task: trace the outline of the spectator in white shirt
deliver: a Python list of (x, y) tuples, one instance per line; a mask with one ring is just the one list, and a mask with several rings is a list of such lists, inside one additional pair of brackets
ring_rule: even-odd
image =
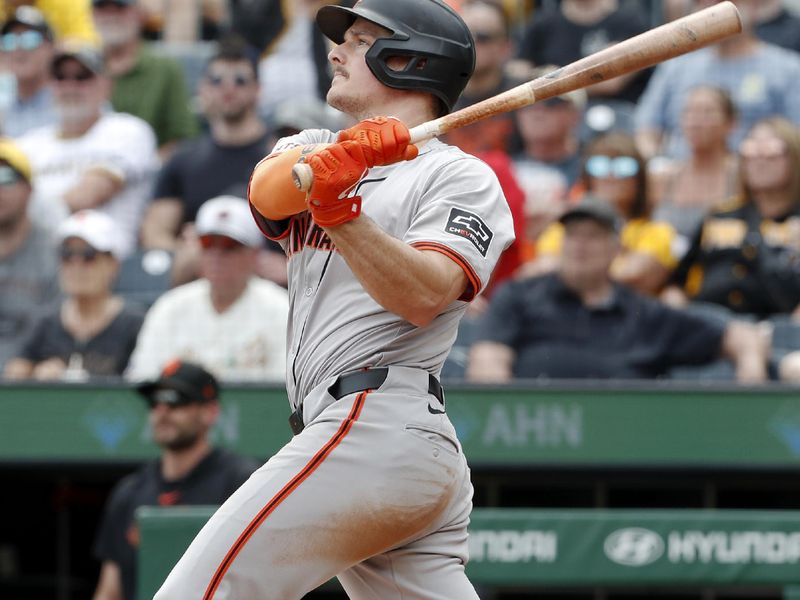
[(283, 287), (254, 275), (263, 238), (254, 222), (246, 200), (232, 196), (220, 196), (206, 201), (199, 210), (195, 223), (202, 278), (169, 291), (158, 299), (147, 314), (127, 374), (130, 379), (142, 379), (156, 376), (164, 362), (175, 357), (203, 364), (221, 380), (232, 381), (252, 380), (283, 382), (285, 378), (287, 321), (289, 309), (288, 295)]
[(30, 131), (18, 141), (32, 162), (34, 193), (30, 208), (32, 221), (54, 228), (70, 214), (82, 209), (94, 209), (112, 216), (121, 230), (120, 251), (123, 258), (135, 248), (139, 226), (145, 204), (151, 192), (152, 181), (158, 166), (155, 135), (147, 123), (131, 115), (108, 110), (110, 83), (104, 72), (102, 56), (93, 48), (82, 46), (65, 46), (56, 51), (52, 64), (55, 97), (59, 115), (59, 123)]

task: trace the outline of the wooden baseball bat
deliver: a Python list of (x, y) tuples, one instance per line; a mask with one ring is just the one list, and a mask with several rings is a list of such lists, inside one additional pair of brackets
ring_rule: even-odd
[[(742, 31), (741, 18), (735, 5), (728, 0), (652, 29), (490, 98), (410, 129), (411, 143), (419, 143), (449, 131), (495, 115), (516, 109), (642, 69), (698, 49)], [(310, 166), (301, 163), (294, 166), (292, 175), (299, 190), (307, 191), (311, 186), (313, 175)]]

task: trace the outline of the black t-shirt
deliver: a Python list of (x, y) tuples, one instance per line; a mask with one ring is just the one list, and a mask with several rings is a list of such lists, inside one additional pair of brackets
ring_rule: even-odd
[(757, 36), (762, 40), (796, 52), (800, 52), (800, 18), (792, 14), (788, 10), (783, 9), (772, 19), (757, 25), (755, 31)]
[(59, 309), (45, 317), (38, 323), (22, 348), (19, 356), (35, 363), (57, 357), (69, 365), (72, 357), (79, 357), (83, 369), (93, 376), (117, 376), (123, 374), (136, 343), (137, 336), (144, 319), (144, 311), (138, 308), (126, 305), (107, 327), (91, 339), (84, 341), (75, 339), (70, 332), (66, 330), (62, 322)]
[(178, 198), (183, 206), (183, 222), (193, 222), (200, 206), (208, 199), (225, 194), (231, 194), (244, 197), (251, 174), (257, 163), (268, 154), (271, 137), (266, 134), (253, 142), (243, 146), (227, 146), (219, 145), (208, 135), (184, 144), (164, 166), (159, 174), (154, 191), (154, 198)]
[(673, 366), (700, 364), (710, 361), (719, 356), (724, 327), (714, 320), (669, 308), (653, 299), (642, 296), (623, 286), (615, 285), (613, 297), (606, 307), (587, 308), (576, 294), (565, 286), (556, 274), (506, 282), (495, 292), (486, 315), (480, 324), (477, 340), (497, 342), (512, 348), (517, 354), (512, 374), (517, 378), (650, 378), (662, 375)]
[(218, 505), (224, 502), (250, 475), (259, 465), (255, 462), (222, 449), (214, 449), (182, 480), (166, 481), (161, 474), (160, 461), (149, 462), (138, 471), (122, 479), (111, 492), (96, 538), (94, 552), (96, 558), (101, 561), (109, 560), (117, 564), (120, 569), (125, 600), (135, 600), (136, 578), (136, 555), (138, 548), (139, 536), (135, 521), (135, 510), (141, 506), (206, 505)]
[[(558, 8), (536, 13), (524, 33), (518, 51), (519, 57), (541, 66), (549, 64), (563, 66), (599, 51), (610, 45), (614, 44), (644, 32), (647, 28), (638, 11), (622, 9), (615, 11), (594, 25), (581, 25), (569, 21)], [(643, 91), (649, 76), (649, 71), (642, 71), (615, 98), (635, 103)]]

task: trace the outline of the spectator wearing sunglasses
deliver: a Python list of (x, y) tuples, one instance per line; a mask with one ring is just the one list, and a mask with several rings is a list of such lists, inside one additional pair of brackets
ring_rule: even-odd
[(287, 291), (275, 283), (256, 277), (255, 272), (263, 237), (255, 224), (247, 201), (233, 196), (220, 196), (204, 203), (197, 215), (196, 228), (199, 244), (201, 278), (168, 291), (155, 302), (148, 312), (133, 355), (127, 376), (136, 379), (152, 377), (166, 360), (175, 357), (200, 361), (219, 378), (228, 381), (266, 381), (283, 382), (285, 378), (286, 336), (289, 304)]
[(58, 308), (39, 322), (17, 356), (7, 362), (5, 376), (11, 378), (58, 379), (82, 379), (99, 376), (120, 376), (125, 370), (143, 320), (143, 314), (138, 308), (129, 306), (119, 297), (112, 293), (113, 285), (119, 266), (119, 228), (109, 215), (91, 210), (84, 210), (76, 213), (63, 222), (58, 231), (60, 267), (59, 280), (64, 300)]
[(32, 162), (34, 195), (31, 206), (32, 219), (47, 227), (55, 227), (70, 214), (82, 209), (94, 209), (109, 215), (119, 226), (121, 258), (129, 255), (136, 246), (139, 226), (158, 163), (155, 137), (149, 125), (137, 117), (107, 110), (110, 83), (104, 72), (103, 57), (94, 48), (82, 45), (64, 44), (56, 51), (51, 66), (54, 89), (59, 118), (55, 125), (33, 130), (18, 140)]
[[(614, 279), (631, 287), (642, 293), (653, 295), (660, 292), (677, 263), (679, 251), (676, 232), (671, 225), (651, 220), (648, 199), (648, 184), (644, 160), (638, 152), (633, 137), (625, 133), (614, 132), (596, 137), (586, 146), (580, 185), (584, 191), (602, 199), (614, 207), (624, 219), (624, 225), (621, 232), (621, 251), (615, 259), (611, 271)], [(537, 268), (540, 272), (554, 269), (560, 257), (564, 231), (561, 223), (554, 223), (542, 234), (537, 243)]]
[(166, 363), (154, 379), (137, 384), (136, 389), (148, 406), (148, 419), (152, 440), (160, 448), (160, 455), (120, 481), (111, 492), (95, 539), (94, 555), (101, 563), (100, 576), (93, 600), (134, 600), (136, 596), (136, 567), (139, 537), (134, 511), (141, 506), (220, 505), (257, 469), (259, 463), (211, 445), (210, 434), (221, 414), (219, 383), (214, 376), (198, 364), (177, 360)]
[[(269, 151), (272, 138), (257, 109), (259, 90), (257, 56), (240, 37), (229, 37), (222, 41), (217, 52), (209, 61), (199, 87), (199, 100), (209, 127), (209, 133), (183, 144), (160, 171), (153, 195), (142, 224), (141, 237), (143, 248), (167, 250), (175, 254), (174, 284), (185, 283), (197, 277), (196, 236), (192, 228), (200, 206), (210, 198), (227, 194), (243, 195), (254, 167)], [(285, 258), (281, 251), (267, 254), (263, 261), (277, 263), (270, 272), (272, 278), (285, 286), (286, 279)]]
[(0, 372), (11, 357), (18, 355), (21, 343), (31, 335), (33, 328), (40, 318), (56, 309), (60, 302), (60, 292), (58, 284), (58, 264), (55, 239), (47, 231), (31, 222), (27, 212), (31, 189), (31, 168), (27, 158), (10, 138), (0, 138)]
[(71, 40), (91, 45), (98, 43), (98, 37), (93, 25), (88, 2), (71, 0), (15, 0), (0, 3), (0, 23), (10, 20), (19, 9), (24, 7), (33, 8), (40, 12), (46, 20), (52, 30), (54, 39), (58, 41)]
[(1, 116), (0, 127), (4, 135), (16, 138), (33, 129), (55, 123), (57, 119), (57, 111), (52, 89), (50, 85), (51, 76), (50, 65), (53, 54), (53, 34), (41, 12), (30, 6), (21, 6), (15, 11), (10, 19), (5, 22), (0, 30), (0, 56), (14, 82), (13, 93), (2, 101), (7, 105)]
[(198, 133), (198, 123), (191, 111), (182, 69), (174, 59), (156, 55), (146, 49), (142, 42), (141, 31), (144, 15), (136, 0), (93, 0), (93, 18), (104, 47), (107, 71), (112, 80), (111, 103), (115, 110), (135, 115), (149, 123), (156, 135), (162, 161), (170, 156), (180, 141), (193, 137)]

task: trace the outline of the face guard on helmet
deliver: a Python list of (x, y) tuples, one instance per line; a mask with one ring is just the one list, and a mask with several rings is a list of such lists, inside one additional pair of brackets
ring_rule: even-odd
[[(391, 88), (427, 92), (438, 98), (442, 106), (441, 115), (450, 112), (473, 72), (475, 61), (474, 43), (470, 31), (457, 13), (439, 0), (361, 0), (351, 9), (331, 5), (320, 8), (315, 19), (323, 34), (337, 44), (344, 42), (344, 33), (359, 17), (388, 29), (392, 35), (375, 40), (364, 58), (370, 70), (380, 82)], [(392, 57), (409, 58), (406, 66), (399, 70), (388, 67), (387, 61)]]

